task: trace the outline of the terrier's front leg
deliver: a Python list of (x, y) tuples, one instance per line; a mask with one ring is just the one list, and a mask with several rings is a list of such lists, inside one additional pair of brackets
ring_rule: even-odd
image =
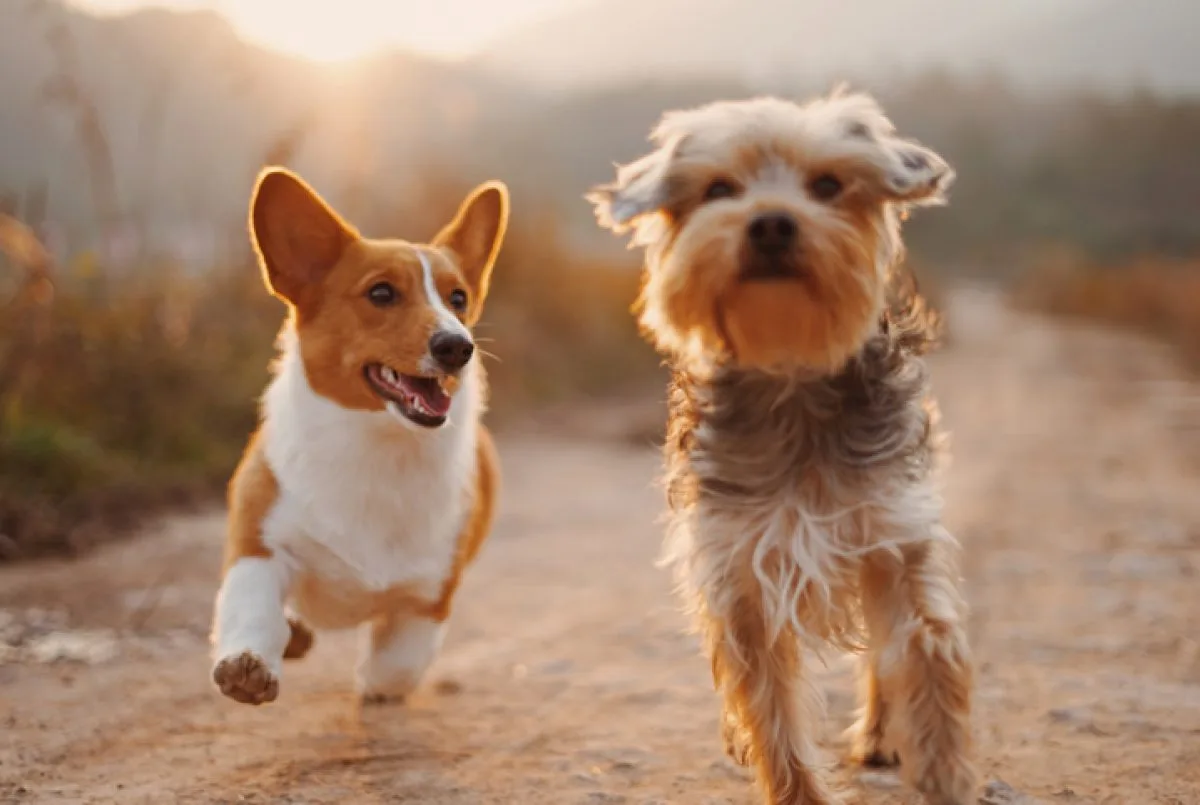
[(238, 702), (257, 705), (272, 701), (277, 697), (282, 660), (291, 636), (291, 630), (284, 609), (290, 573), (278, 557), (244, 557), (237, 560), (226, 574), (217, 599), (213, 640), (216, 660), (211, 677), (223, 694)]
[[(869, 560), (864, 573), (863, 605), (871, 640), (877, 653), (881, 704), (889, 710), (888, 724), (896, 727), (902, 775), (932, 805), (969, 805), (975, 801), (976, 774), (972, 756), (971, 705), (973, 668), (964, 625), (966, 606), (962, 596), (952, 546), (941, 540), (906, 547), (902, 560), (884, 556)], [(862, 738), (869, 743), (871, 736), (868, 721)]]
[(838, 801), (820, 778), (811, 761), (813, 724), (812, 713), (804, 701), (800, 642), (790, 629), (772, 639), (767, 629), (759, 590), (749, 595), (720, 597), (730, 601), (730, 608), (717, 614), (707, 607), (701, 607), (701, 619), (713, 668), (714, 681), (723, 700), (723, 735), (727, 752), (735, 761), (754, 767), (766, 805), (833, 805)]
[(446, 622), (412, 614), (390, 614), (364, 625), (360, 660), (357, 672), (357, 687), (364, 702), (377, 703), (390, 700), (403, 701), (415, 690), (439, 652), (446, 632)]

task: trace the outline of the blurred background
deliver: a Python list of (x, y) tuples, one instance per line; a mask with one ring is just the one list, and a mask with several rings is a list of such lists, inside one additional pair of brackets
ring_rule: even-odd
[(277, 0), (0, 0), (0, 542), (0, 562), (71, 551), (125, 530), (144, 514), (219, 494), (253, 424), (282, 307), (264, 293), (249, 254), (244, 222), (250, 184), (261, 165), (284, 164), (297, 169), (368, 235), (429, 238), (475, 182), (500, 176), (514, 191), (515, 213), (482, 334), (493, 340), (494, 422), (500, 427), (551, 406), (662, 394), (659, 362), (638, 337), (628, 309), (636, 293), (638, 255), (596, 227), (582, 193), (644, 150), (647, 130), (666, 108), (760, 92), (802, 99), (842, 81), (877, 94), (901, 129), (945, 154), (960, 173), (949, 207), (916, 216), (907, 229), (914, 267), (934, 302), (954, 282), (987, 283), (1023, 306), (1146, 330), (1178, 347), (1186, 360), (1200, 360), (1200, 21), (1195, 0), (1013, 0), (985, 5), (946, 0), (827, 2), (791, 0), (526, 0), (504, 3), (302, 3)]
[[(843, 82), (876, 94), (901, 130), (944, 154), (959, 172), (947, 207), (918, 212), (905, 227), (913, 271), (949, 325), (945, 347), (928, 360), (952, 441), (945, 525), (964, 542), (983, 804), (1191, 805), (1200, 801), (1200, 585), (1200, 1), (1168, 0), (386, 0), (0, 0), (0, 802), (433, 802), (439, 805), (753, 802), (749, 776), (722, 756), (710, 676), (656, 562), (661, 536), (660, 456), (665, 373), (629, 315), (639, 285), (639, 254), (596, 226), (583, 193), (645, 150), (647, 133), (664, 109), (767, 92), (801, 100)], [(254, 175), (267, 163), (296, 168), (368, 235), (429, 239), (475, 183), (498, 176), (513, 188), (514, 213), (482, 326), (505, 484), (494, 534), (464, 580), (445, 649), (408, 708), (359, 709), (349, 677), (354, 635), (321, 634), (311, 657), (286, 669), (281, 699), (269, 708), (240, 708), (212, 690), (208, 638), (225, 524), (221, 492), (252, 429), (284, 307), (265, 293), (246, 238), (246, 207)], [(852, 657), (832, 657), (812, 673), (830, 706), (818, 742), (836, 756), (855, 704)], [(847, 765), (830, 773), (873, 805), (908, 803), (896, 775)]]

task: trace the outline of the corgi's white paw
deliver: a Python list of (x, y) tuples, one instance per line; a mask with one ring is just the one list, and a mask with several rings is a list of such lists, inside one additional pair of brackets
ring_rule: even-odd
[(363, 675), (361, 671), (358, 680), (359, 695), (363, 704), (403, 703), (415, 692), (421, 681), (421, 673), (393, 669), (386, 677), (380, 677), (376, 668), (376, 675)]
[(438, 653), (446, 631), (445, 623), (417, 617), (407, 618), (385, 618), (368, 625), (364, 632), (366, 638), (357, 674), (357, 688), (364, 704), (405, 700), (416, 690)]
[(279, 679), (262, 658), (250, 651), (244, 651), (239, 654), (231, 655), (220, 659), (215, 665), (212, 672), (212, 679), (224, 695), (240, 703), (258, 705), (273, 701), (277, 698), (279, 689)]

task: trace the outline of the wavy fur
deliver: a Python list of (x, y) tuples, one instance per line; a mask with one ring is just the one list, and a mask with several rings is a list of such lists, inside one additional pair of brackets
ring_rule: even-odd
[[(862, 762), (889, 762), (896, 750), (908, 781), (934, 805), (965, 805), (973, 800), (970, 721), (971, 668), (954, 538), (943, 528), (937, 473), (945, 446), (922, 355), (935, 343), (938, 326), (902, 265), (901, 219), (907, 206), (941, 203), (954, 172), (934, 152), (898, 137), (878, 106), (864, 95), (837, 94), (803, 106), (772, 99), (720, 103), (666, 115), (654, 135), (658, 150), (621, 170), (615, 183), (592, 193), (600, 222), (618, 231), (634, 230), (635, 242), (646, 247), (646, 280), (640, 319), (647, 334), (669, 358), (673, 372), (665, 459), (669, 522), (663, 562), (673, 568), (683, 600), (696, 617), (722, 701), (726, 749), (755, 768), (766, 801), (775, 805), (823, 805), (835, 799), (813, 768), (813, 723), (820, 715), (820, 699), (805, 681), (804, 653), (829, 647), (862, 652), (862, 708), (851, 751)], [(795, 241), (765, 259), (752, 237), (764, 214), (794, 222)]]

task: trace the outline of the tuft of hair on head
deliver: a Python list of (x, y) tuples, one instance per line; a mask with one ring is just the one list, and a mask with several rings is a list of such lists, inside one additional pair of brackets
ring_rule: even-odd
[[(871, 96), (839, 86), (826, 95), (801, 104), (773, 97), (718, 102), (664, 113), (648, 137), (654, 150), (617, 169), (614, 181), (594, 187), (587, 195), (600, 225), (619, 233), (633, 231), (632, 245), (646, 246), (646, 278), (637, 309), (643, 331), (666, 353), (715, 356), (762, 368), (797, 365), (832, 372), (845, 363), (878, 325), (889, 275), (904, 253), (898, 225), (908, 207), (942, 204), (955, 173), (940, 155), (915, 141), (901, 137), (879, 104)], [(784, 227), (768, 253), (763, 232), (775, 232), (766, 225)]]
[(895, 203), (901, 210), (911, 206), (934, 206), (946, 203), (946, 193), (955, 180), (955, 172), (941, 155), (914, 140), (898, 136), (894, 124), (874, 97), (864, 92), (852, 91), (846, 84), (838, 84), (827, 96), (811, 101), (801, 108), (813, 118), (815, 124), (826, 128), (829, 136), (845, 141), (848, 155), (863, 161), (872, 184), (871, 188), (883, 201)]
[(931, 206), (945, 203), (946, 193), (955, 179), (955, 172), (939, 154), (915, 141), (897, 136), (895, 126), (872, 96), (839, 83), (826, 95), (800, 104), (772, 97), (761, 97), (738, 101), (719, 101), (693, 108), (668, 111), (661, 116), (649, 138), (655, 149), (627, 164), (616, 166), (615, 180), (594, 187), (584, 196), (593, 206), (598, 224), (620, 234), (636, 228), (641, 220), (662, 212), (670, 200), (673, 171), (689, 141), (701, 149), (767, 133), (781, 140), (820, 149), (857, 163), (866, 191), (901, 210), (911, 206)]

